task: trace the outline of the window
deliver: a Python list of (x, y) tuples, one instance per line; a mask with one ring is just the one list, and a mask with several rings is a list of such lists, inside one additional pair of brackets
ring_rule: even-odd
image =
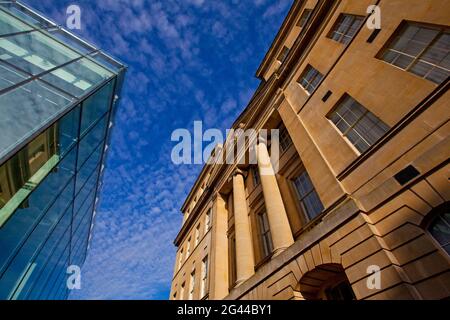
[(344, 44), (348, 44), (354, 36), (359, 28), (363, 24), (364, 17), (360, 16), (353, 15), (347, 14), (341, 14), (338, 18), (335, 24), (328, 35), (328, 37), (336, 41)]
[(175, 291), (173, 294), (173, 300), (176, 300), (177, 296), (177, 294)]
[(280, 147), (282, 152), (284, 152), (292, 145), (292, 141), (288, 132), (284, 125), (282, 124), (279, 128), (279, 133)]
[(257, 215), (259, 216), (258, 217), (259, 223), (260, 239), (262, 247), (262, 251), (263, 257), (264, 258), (268, 256), (272, 253), (273, 247), (268, 220), (267, 213), (264, 211)]
[(308, 174), (305, 170), (293, 181), (302, 208), (307, 217), (312, 220), (322, 212), (323, 206), (317, 192), (316, 192)]
[(201, 292), (200, 297), (202, 298), (206, 295), (207, 291), (207, 287), (208, 269), (208, 256), (206, 256), (202, 261), (202, 269), (201, 288)]
[(361, 153), (365, 151), (376, 142), (391, 128), (387, 125), (351, 97), (347, 95), (345, 97), (335, 110), (329, 115), (329, 119), (334, 123), (339, 130)]
[(288, 49), (285, 45), (282, 50), (277, 59), (279, 61), (282, 63), (285, 61), (289, 53), (289, 47)]
[(260, 180), (259, 171), (258, 173), (258, 168), (254, 167), (252, 169), (252, 175), (254, 188), (255, 187), (259, 185), (261, 181)]
[(428, 230), (433, 237), (449, 255), (450, 253), (450, 204), (446, 203), (443, 208), (444, 208), (434, 219), (429, 226)]
[(180, 289), (180, 300), (183, 300), (184, 299), (185, 283), (186, 282), (183, 282)]
[(379, 58), (388, 63), (415, 74), (421, 77), (439, 84), (446, 80), (450, 75), (450, 28), (437, 28), (411, 23), (405, 23), (395, 34), (393, 38), (389, 43), (387, 48), (382, 53)]
[(356, 299), (352, 288), (348, 280), (344, 280), (333, 286), (329, 287), (325, 289), (325, 295), (327, 300), (334, 300), (341, 301), (354, 300)]
[(297, 81), (308, 93), (309, 95), (313, 93), (316, 89), (323, 78), (323, 75), (317, 70), (310, 65), (308, 65), (300, 77)]
[(209, 231), (210, 227), (211, 211), (211, 209), (208, 209), (208, 210), (205, 217), (205, 234)]
[(190, 254), (190, 248), (191, 238), (190, 236), (187, 242), (186, 253), (186, 260), (187, 260)]
[(237, 280), (236, 258), (236, 245), (234, 229), (232, 233), (231, 232), (228, 239), (229, 241), (228, 245), (229, 249), (229, 288), (233, 288), (234, 287)]
[(194, 269), (191, 273), (190, 277), (189, 290), (189, 295), (188, 300), (193, 300), (195, 285), (195, 271)]
[(302, 14), (298, 22), (297, 21), (297, 26), (301, 28), (303, 28), (307, 22), (311, 15), (312, 11), (311, 9), (305, 9)]
[(179, 271), (181, 267), (183, 262), (183, 250), (182, 248), (179, 255), (178, 269)]
[(194, 247), (196, 247), (198, 245), (200, 236), (200, 224), (198, 224), (195, 231), (195, 243)]

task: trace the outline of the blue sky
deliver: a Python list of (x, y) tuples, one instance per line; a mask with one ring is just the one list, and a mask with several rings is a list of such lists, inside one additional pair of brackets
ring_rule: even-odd
[(168, 299), (175, 254), (173, 241), (180, 227), (182, 219), (179, 209), (201, 169), (199, 165), (173, 165), (170, 159), (170, 152), (175, 143), (170, 141), (171, 132), (179, 127), (193, 131), (193, 121), (202, 120), (204, 128), (228, 129), (246, 105), (259, 82), (254, 75), (293, 0), (62, 0), (26, 0), (25, 2), (60, 24), (66, 21), (66, 8), (72, 4), (80, 5), (82, 29), (76, 33), (126, 63), (129, 67), (109, 151), (100, 202), (97, 212), (93, 237), (87, 259), (82, 269), (82, 289), (72, 292), (70, 299)]

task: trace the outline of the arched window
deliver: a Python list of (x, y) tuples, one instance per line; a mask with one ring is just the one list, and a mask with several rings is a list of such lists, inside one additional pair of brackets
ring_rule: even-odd
[(450, 256), (450, 202), (446, 202), (446, 203), (440, 206), (433, 210), (430, 214), (432, 220), (431, 221), (428, 226), (428, 231), (433, 237)]
[(333, 264), (324, 264), (317, 266), (312, 270), (303, 275), (299, 282), (299, 286), (298, 290), (302, 297), (307, 300), (356, 300), (355, 295), (342, 266), (343, 265), (331, 263)]

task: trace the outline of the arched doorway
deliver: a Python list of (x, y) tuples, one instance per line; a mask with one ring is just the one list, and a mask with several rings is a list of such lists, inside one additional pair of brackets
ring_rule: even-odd
[(343, 267), (339, 264), (324, 264), (317, 266), (312, 270), (304, 274), (299, 283), (299, 291), (303, 298), (307, 300), (355, 300), (356, 298), (349, 282), (345, 274)]

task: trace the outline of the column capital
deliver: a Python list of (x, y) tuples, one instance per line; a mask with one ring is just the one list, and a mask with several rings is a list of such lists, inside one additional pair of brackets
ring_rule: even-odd
[(238, 168), (235, 168), (235, 169), (232, 174), (233, 177), (237, 175), (242, 175), (245, 179), (247, 175), (247, 172)]

